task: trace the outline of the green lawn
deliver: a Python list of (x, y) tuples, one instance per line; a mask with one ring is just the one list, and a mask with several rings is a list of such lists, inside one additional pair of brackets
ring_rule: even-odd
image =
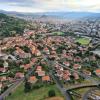
[(64, 33), (62, 32), (54, 32), (51, 34), (56, 35), (64, 35)]
[(36, 90), (32, 90), (32, 91), (28, 93), (24, 93), (24, 88), (23, 84), (21, 84), (12, 95), (7, 97), (6, 100), (46, 100), (44, 99), (48, 97), (48, 91), (52, 89), (55, 90), (56, 94), (56, 96), (58, 96), (63, 97), (60, 92), (56, 87), (55, 85), (44, 86), (41, 88)]
[(90, 39), (88, 38), (80, 38), (75, 41), (83, 45), (88, 45), (90, 43)]

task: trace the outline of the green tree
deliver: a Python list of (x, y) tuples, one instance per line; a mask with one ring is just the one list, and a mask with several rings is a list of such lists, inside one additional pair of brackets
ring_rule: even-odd
[(31, 83), (27, 81), (26, 80), (24, 87), (24, 92), (30, 92), (31, 90)]
[(49, 98), (50, 97), (52, 97), (56, 96), (55, 90), (50, 90), (48, 93)]

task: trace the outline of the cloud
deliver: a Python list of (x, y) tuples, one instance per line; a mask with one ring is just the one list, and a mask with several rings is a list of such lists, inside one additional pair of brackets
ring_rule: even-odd
[[(0, 9), (12, 10), (18, 11), (21, 12), (27, 11), (28, 12), (43, 12), (58, 11), (87, 11), (96, 12), (100, 12), (100, 0), (0, 0)], [(7, 8), (8, 6), (8, 9)]]

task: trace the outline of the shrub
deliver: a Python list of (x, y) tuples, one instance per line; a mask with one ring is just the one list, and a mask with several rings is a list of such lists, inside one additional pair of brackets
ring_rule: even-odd
[(48, 93), (48, 96), (51, 97), (55, 96), (56, 95), (54, 90), (50, 90)]
[(29, 82), (25, 82), (25, 85), (24, 92), (28, 92), (31, 91), (31, 84)]

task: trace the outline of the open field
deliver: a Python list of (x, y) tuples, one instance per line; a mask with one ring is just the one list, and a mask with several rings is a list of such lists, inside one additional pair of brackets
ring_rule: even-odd
[(74, 90), (76, 92), (82, 95), (84, 95), (86, 92), (87, 91), (91, 88), (83, 88)]
[[(53, 89), (53, 91), (54, 89), (57, 97), (61, 97), (64, 98), (63, 97), (60, 92), (56, 87), (55, 85), (44, 86), (41, 88), (33, 90), (32, 91), (28, 93), (24, 93), (24, 86), (22, 83), (16, 90), (13, 94), (12, 92), (12, 95), (6, 98), (6, 100), (46, 100), (44, 99), (48, 100), (50, 100), (45, 98), (48, 98), (48, 91)], [(63, 100), (65, 99), (57, 99), (59, 100)], [(49, 99), (52, 100), (57, 100), (55, 99)]]
[(90, 43), (90, 39), (88, 38), (80, 38), (75, 41), (83, 45), (88, 45)]
[(56, 35), (64, 35), (64, 33), (62, 32), (54, 32), (51, 34)]

